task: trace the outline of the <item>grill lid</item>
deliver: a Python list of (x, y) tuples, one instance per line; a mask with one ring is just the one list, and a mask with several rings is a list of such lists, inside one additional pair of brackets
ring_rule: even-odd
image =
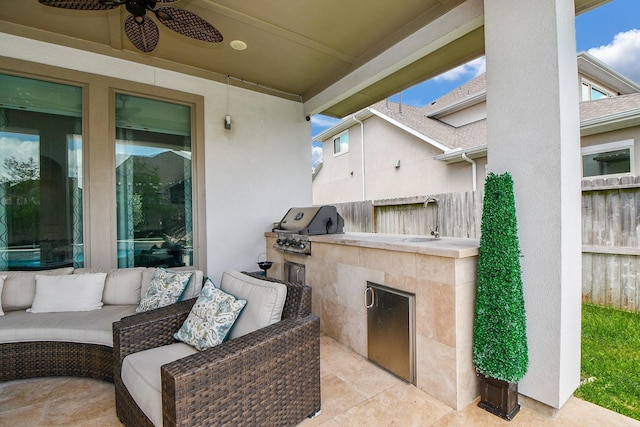
[(344, 220), (337, 212), (336, 207), (332, 206), (315, 206), (311, 207), (291, 207), (273, 231), (293, 232), (298, 234), (307, 235), (313, 235), (343, 233), (344, 224)]

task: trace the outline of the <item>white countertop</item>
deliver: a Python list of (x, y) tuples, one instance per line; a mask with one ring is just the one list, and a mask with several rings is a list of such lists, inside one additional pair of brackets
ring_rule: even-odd
[(430, 236), (420, 235), (408, 235), (373, 233), (366, 233), (349, 232), (342, 234), (336, 234), (309, 236), (310, 241), (381, 249), (424, 254), (452, 258), (463, 258), (477, 256), (479, 247), (479, 240), (477, 239), (443, 237), (437, 240)]

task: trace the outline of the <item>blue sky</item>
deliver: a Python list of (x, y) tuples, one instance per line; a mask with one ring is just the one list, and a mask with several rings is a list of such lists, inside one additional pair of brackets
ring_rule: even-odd
[[(626, 77), (640, 84), (640, 0), (612, 0), (611, 2), (576, 17), (576, 34), (577, 52), (587, 51)], [(422, 107), (485, 71), (484, 58), (480, 58), (406, 90), (402, 94), (402, 103)], [(311, 136), (315, 136), (338, 122), (339, 120), (320, 115), (311, 117)], [(322, 158), (322, 148), (315, 142), (312, 146), (313, 166)], [(399, 101), (397, 95), (390, 100)]]

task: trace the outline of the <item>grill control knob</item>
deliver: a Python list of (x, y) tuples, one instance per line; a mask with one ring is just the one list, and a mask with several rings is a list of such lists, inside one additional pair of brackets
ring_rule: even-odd
[(294, 246), (298, 246), (298, 241), (294, 239), (291, 239), (290, 244), (290, 245), (296, 247)]
[(299, 241), (298, 246), (300, 249), (304, 249), (306, 246), (305, 242), (301, 241)]

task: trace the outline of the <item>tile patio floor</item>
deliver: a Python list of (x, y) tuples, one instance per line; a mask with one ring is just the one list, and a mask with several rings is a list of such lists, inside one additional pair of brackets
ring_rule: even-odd
[[(369, 427), (384, 426), (425, 426), (444, 427), (521, 426), (640, 427), (640, 422), (623, 416), (575, 398), (570, 400), (555, 418), (545, 417), (524, 407), (511, 423), (504, 421), (472, 404), (457, 412), (427, 394), (387, 373), (324, 335), (321, 342), (322, 411), (318, 417), (302, 422), (299, 427), (365, 426)], [(0, 383), (0, 426), (121, 426), (115, 414), (113, 385), (96, 380), (73, 378), (41, 378)]]

